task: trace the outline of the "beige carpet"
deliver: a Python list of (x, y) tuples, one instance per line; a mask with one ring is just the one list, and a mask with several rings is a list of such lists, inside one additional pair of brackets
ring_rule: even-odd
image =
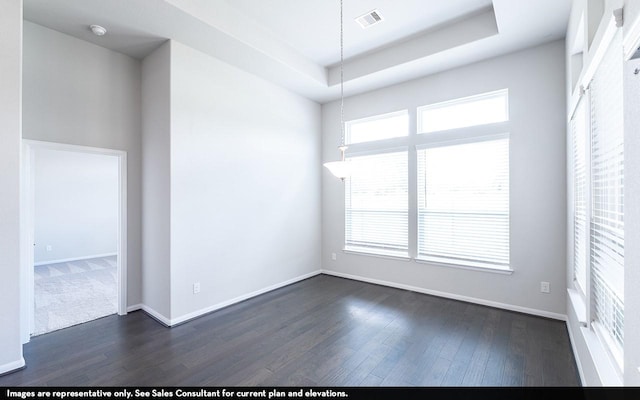
[(34, 267), (35, 289), (35, 324), (34, 335), (38, 335), (117, 313), (117, 263), (116, 256), (38, 266)]

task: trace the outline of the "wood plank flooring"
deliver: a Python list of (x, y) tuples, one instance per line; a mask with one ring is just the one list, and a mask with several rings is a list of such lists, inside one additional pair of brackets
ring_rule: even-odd
[(579, 380), (565, 325), (558, 321), (324, 275), (320, 275), (226, 308), (170, 329), (162, 326), (141, 311), (123, 317), (111, 316), (33, 338), (24, 348), (27, 369), (0, 377), (0, 386), (394, 386), (578, 386)]

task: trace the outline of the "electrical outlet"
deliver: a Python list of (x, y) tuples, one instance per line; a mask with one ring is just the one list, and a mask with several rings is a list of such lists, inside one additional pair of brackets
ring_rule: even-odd
[(550, 293), (550, 284), (551, 283), (542, 281), (540, 284), (540, 291), (543, 293)]
[(336, 253), (332, 253), (331, 256), (331, 257), (333, 261), (337, 260), (337, 256)]
[(201, 288), (200, 289), (200, 284), (201, 283), (197, 282), (193, 284), (193, 292), (194, 294), (198, 294), (199, 293)]
[(49, 252), (53, 251), (52, 250), (52, 245), (47, 245), (46, 247), (46, 251)]

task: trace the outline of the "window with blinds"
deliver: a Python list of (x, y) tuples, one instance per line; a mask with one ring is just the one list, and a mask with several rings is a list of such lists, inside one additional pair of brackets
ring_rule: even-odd
[(574, 233), (573, 237), (574, 241), (573, 262), (574, 280), (577, 288), (586, 294), (587, 264), (587, 167), (586, 163), (587, 157), (587, 148), (586, 144), (589, 133), (587, 132), (585, 99), (581, 99), (571, 120), (573, 175), (573, 186), (574, 191), (573, 202), (573, 227)]
[(418, 258), (422, 260), (477, 267), (485, 267), (509, 270), (509, 140), (507, 136), (496, 139), (486, 139), (468, 143), (422, 148), (417, 151), (418, 197)]
[(345, 191), (345, 250), (358, 251), (384, 255), (408, 257), (408, 154), (406, 150), (372, 155), (355, 156), (349, 157), (353, 168), (352, 176), (346, 180)]
[(591, 94), (591, 198), (590, 243), (591, 292), (594, 322), (613, 342), (620, 351), (623, 343), (624, 313), (624, 206), (623, 202), (624, 184), (623, 110), (622, 106), (623, 77), (622, 32), (618, 32), (610, 45), (604, 58), (597, 70), (590, 86)]

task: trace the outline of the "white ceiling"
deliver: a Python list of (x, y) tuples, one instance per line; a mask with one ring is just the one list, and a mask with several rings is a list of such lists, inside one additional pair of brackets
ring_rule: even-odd
[[(444, 1), (406, 0), (344, 0), (344, 40), (346, 58), (362, 54), (421, 33), (429, 29), (444, 23), (491, 7), (492, 0), (448, 0)], [(274, 33), (279, 39), (319, 65), (327, 66), (339, 63), (339, 45), (340, 19), (339, 0), (223, 0), (227, 3)], [(355, 18), (376, 8), (383, 17), (384, 21), (364, 30), (355, 22)]]
[[(167, 39), (174, 39), (319, 102), (331, 101), (338, 96), (339, 70), (339, 0), (24, 0), (24, 18), (50, 28), (141, 59)], [(378, 88), (562, 38), (567, 28), (571, 0), (344, 0), (345, 91), (348, 95)], [(384, 18), (383, 22), (363, 30), (353, 19), (373, 9), (378, 9)], [(100, 24), (108, 29), (107, 35), (100, 37), (93, 36), (88, 28), (89, 24)]]

